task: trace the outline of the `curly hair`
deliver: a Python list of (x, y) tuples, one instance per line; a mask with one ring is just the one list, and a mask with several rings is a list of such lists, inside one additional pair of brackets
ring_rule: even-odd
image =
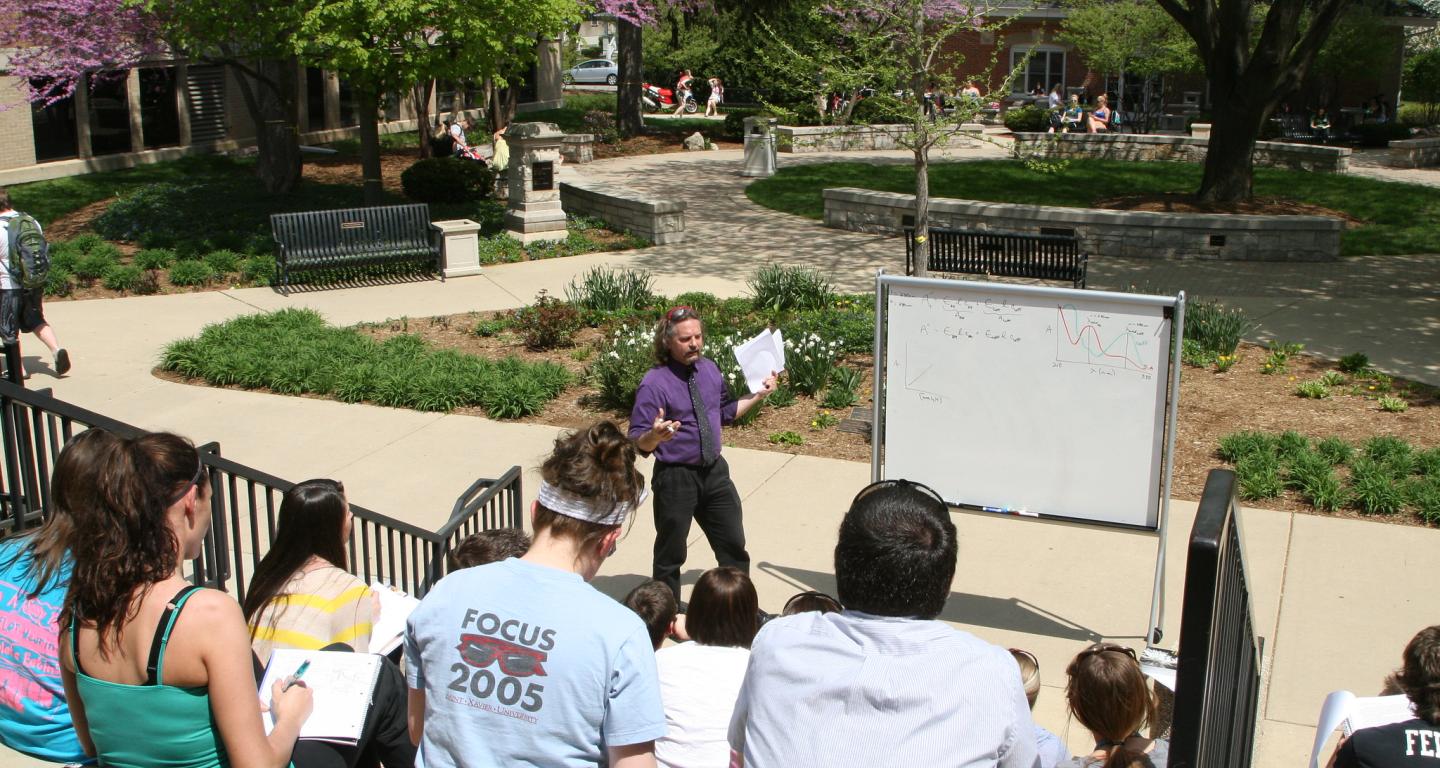
[[(132, 619), (149, 587), (175, 573), (183, 553), (167, 517), (169, 508), (183, 497), (192, 485), (202, 488), (207, 481), (198, 451), (187, 439), (168, 433), (151, 433), (118, 441), (95, 475), (94, 506), (71, 510), (76, 522), (71, 549), (74, 560), (71, 582), (62, 610), (62, 623), (75, 619), (97, 629), (102, 656), (114, 647), (123, 625)], [(56, 494), (70, 493), (68, 486)]]
[(1440, 725), (1440, 625), (1434, 625), (1421, 630), (1406, 646), (1403, 656), (1403, 665), (1396, 677), (1400, 688), (1412, 703), (1417, 717), (1435, 725)]

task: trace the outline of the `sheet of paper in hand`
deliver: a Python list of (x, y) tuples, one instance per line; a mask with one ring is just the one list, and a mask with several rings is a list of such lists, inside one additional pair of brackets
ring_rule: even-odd
[(764, 381), (772, 374), (782, 372), (785, 367), (784, 341), (781, 332), (766, 329), (753, 338), (734, 348), (734, 354), (744, 374), (749, 391), (753, 393), (762, 390)]

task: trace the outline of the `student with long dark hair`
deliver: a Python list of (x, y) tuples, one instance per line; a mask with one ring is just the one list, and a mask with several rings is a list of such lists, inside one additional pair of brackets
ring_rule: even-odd
[(277, 681), (272, 690), (273, 731), (266, 735), (255, 689), (249, 635), (239, 606), (223, 592), (193, 587), (183, 575), (184, 560), (198, 556), (211, 522), (211, 486), (197, 451), (187, 440), (166, 432), (120, 440), (98, 470), (93, 505), (71, 509), (76, 525), (71, 541), (73, 570), (61, 617), (61, 669), (76, 733), (86, 752), (117, 768), (255, 766), (282, 768), (288, 764), (298, 731), (314, 706), (311, 691), (301, 682)]
[(72, 725), (56, 650), (61, 639), (58, 620), (71, 570), (69, 547), (75, 526), (71, 510), (89, 506), (97, 472), (107, 453), (118, 442), (114, 435), (101, 429), (90, 429), (72, 438), (61, 451), (53, 472), (50, 516), (40, 528), (27, 535), (0, 542), (0, 716), (0, 743), (27, 755), (47, 761), (65, 763), (89, 762)]
[(693, 588), (685, 628), (692, 641), (660, 649), (656, 655), (667, 726), (666, 735), (656, 742), (656, 761), (662, 766), (677, 768), (724, 768), (729, 765), (730, 751), (726, 734), (749, 659), (749, 647), (759, 629), (757, 593), (749, 577), (739, 569), (723, 566), (704, 572)]
[(283, 497), (274, 539), (266, 556), (258, 563), (244, 602), (244, 616), (250, 628), (253, 648), (263, 664), (273, 648), (320, 649), (339, 642), (359, 652), (368, 652), (372, 627), (377, 613), (377, 601), (372, 589), (348, 571), (347, 545), (353, 520), (342, 484), (332, 479), (312, 479), (293, 486)]

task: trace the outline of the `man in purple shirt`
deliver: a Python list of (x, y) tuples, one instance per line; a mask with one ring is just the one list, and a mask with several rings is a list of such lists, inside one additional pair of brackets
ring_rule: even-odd
[(701, 355), (703, 347), (703, 323), (693, 308), (681, 306), (669, 310), (656, 328), (654, 352), (657, 365), (646, 374), (639, 386), (630, 419), (629, 436), (644, 455), (656, 454), (653, 483), (656, 534), (652, 577), (667, 584), (679, 600), (680, 573), (687, 556), (687, 541), (692, 519), (699, 523), (720, 564), (749, 572), (750, 559), (745, 547), (740, 499), (720, 450), (721, 425), (731, 423), (771, 393), (777, 381), (773, 371), (761, 390), (736, 400), (730, 396), (717, 364)]

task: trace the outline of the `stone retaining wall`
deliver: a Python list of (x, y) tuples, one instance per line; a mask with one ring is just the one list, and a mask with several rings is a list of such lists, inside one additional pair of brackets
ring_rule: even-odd
[[(1203, 162), (1208, 149), (1208, 138), (1142, 134), (1071, 134), (1015, 133), (1012, 155), (1016, 157), (1033, 155), (1074, 159), (1093, 158), (1134, 161)], [(1274, 142), (1257, 142), (1252, 156), (1255, 166), (1326, 172), (1347, 172), (1351, 152), (1349, 148)]]
[(561, 154), (566, 162), (578, 164), (588, 163), (594, 160), (593, 149), (594, 134), (566, 134), (562, 141)]
[[(1191, 258), (1264, 261), (1324, 261), (1338, 259), (1343, 222), (1329, 217), (1154, 213), (981, 202), (932, 197), (930, 211), (931, 227), (1043, 234), (1062, 234), (1080, 236), (1085, 250), (1095, 256), (1173, 259)], [(913, 219), (915, 196), (851, 188), (824, 189), (824, 216), (826, 226), (870, 233), (900, 234)]]
[[(839, 151), (886, 150), (903, 149), (896, 139), (910, 132), (910, 126), (899, 124), (877, 124), (872, 125), (820, 126), (780, 126), (775, 128), (778, 144), (778, 151), (784, 153), (807, 153)], [(983, 126), (976, 124), (965, 124), (954, 129), (956, 136), (950, 139), (951, 143), (967, 141), (961, 136), (978, 135), (983, 131)]]
[(1390, 164), (1395, 167), (1416, 168), (1440, 165), (1440, 137), (1389, 141), (1388, 146), (1391, 150)]
[(559, 183), (562, 207), (568, 213), (575, 213), (602, 219), (610, 228), (634, 234), (656, 244), (678, 243), (683, 241), (685, 232), (684, 216), (687, 203), (683, 201), (666, 201), (650, 199), (626, 188), (605, 184), (571, 181)]

